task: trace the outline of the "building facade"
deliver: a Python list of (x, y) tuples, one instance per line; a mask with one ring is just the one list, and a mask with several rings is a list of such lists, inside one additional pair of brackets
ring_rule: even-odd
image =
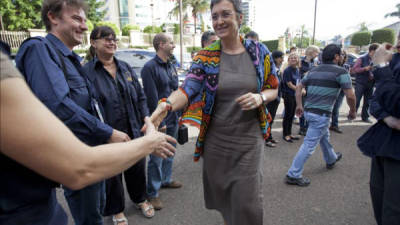
[(243, 24), (251, 28), (252, 29), (254, 29), (255, 23), (255, 17), (256, 13), (254, 0), (244, 0), (242, 1), (243, 19)]

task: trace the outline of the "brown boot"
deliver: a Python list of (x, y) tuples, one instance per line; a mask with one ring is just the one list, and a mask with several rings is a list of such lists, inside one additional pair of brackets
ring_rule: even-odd
[(149, 201), (156, 211), (157, 210), (161, 210), (163, 207), (163, 205), (159, 197), (152, 197), (154, 198), (149, 198)]
[(183, 186), (182, 183), (181, 183), (177, 181), (173, 181), (168, 184), (165, 184), (160, 187), (165, 188), (171, 188), (175, 189), (180, 188)]

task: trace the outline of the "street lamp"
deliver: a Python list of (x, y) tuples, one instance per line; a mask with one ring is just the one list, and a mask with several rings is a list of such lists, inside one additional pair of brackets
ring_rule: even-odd
[(315, 0), (315, 6), (314, 17), (314, 21), (313, 34), (312, 43), (314, 46), (315, 40), (315, 36), (316, 22), (317, 5), (317, 0)]
[(179, 13), (180, 29), (180, 63), (182, 69), (183, 63), (183, 25), (182, 10), (183, 12), (182, 0), (179, 0)]

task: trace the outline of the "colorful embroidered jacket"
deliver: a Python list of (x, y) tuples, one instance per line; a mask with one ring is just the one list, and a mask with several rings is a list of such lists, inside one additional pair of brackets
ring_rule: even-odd
[[(198, 161), (203, 152), (204, 140), (210, 121), (213, 109), (218, 82), (221, 48), (221, 41), (216, 41), (215, 43), (199, 51), (198, 54), (194, 57), (192, 65), (180, 90), (186, 95), (189, 100), (189, 105), (184, 114), (181, 122), (185, 123), (189, 123), (196, 126), (200, 125), (200, 132), (196, 143), (196, 147), (194, 157), (194, 161)], [(258, 42), (242, 39), (243, 44), (254, 64), (257, 74), (258, 88), (258, 92), (267, 89), (278, 89), (279, 83), (276, 73), (276, 69), (269, 52), (266, 46)], [(261, 131), (263, 135), (264, 139), (269, 138), (271, 117), (269, 114), (265, 104), (263, 104), (258, 108)]]

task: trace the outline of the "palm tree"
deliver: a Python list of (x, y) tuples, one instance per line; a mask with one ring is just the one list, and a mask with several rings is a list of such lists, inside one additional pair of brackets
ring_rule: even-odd
[(396, 17), (400, 18), (400, 3), (396, 5), (397, 11), (392, 12), (385, 15), (385, 18), (390, 17)]
[[(192, 9), (192, 15), (194, 19), (194, 32), (197, 33), (197, 19), (200, 14), (201, 21), (203, 21), (202, 16), (202, 14), (208, 10), (209, 9), (210, 1), (208, 0), (182, 0), (182, 8), (185, 12), (189, 5)], [(171, 10), (169, 14), (172, 15), (177, 16), (179, 13), (179, 2), (177, 2), (176, 6)]]

